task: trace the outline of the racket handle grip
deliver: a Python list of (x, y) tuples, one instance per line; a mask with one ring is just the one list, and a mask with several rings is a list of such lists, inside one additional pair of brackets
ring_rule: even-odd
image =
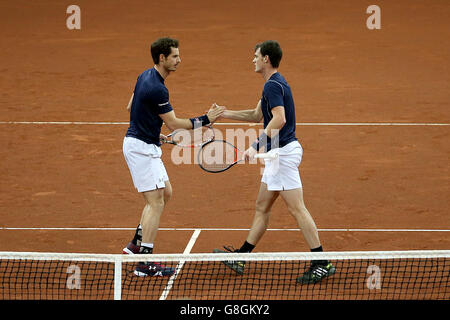
[(259, 153), (255, 155), (254, 158), (269, 159), (274, 159), (278, 157), (278, 155), (276, 154), (263, 153)]

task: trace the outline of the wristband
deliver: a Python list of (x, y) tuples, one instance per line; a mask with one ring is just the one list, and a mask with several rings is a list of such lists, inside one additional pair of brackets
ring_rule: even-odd
[(191, 121), (193, 129), (210, 124), (210, 123), (209, 119), (207, 115), (203, 115), (195, 118), (190, 118), (189, 120)]
[(269, 138), (265, 132), (263, 132), (255, 141), (251, 146), (252, 147), (256, 150), (259, 151), (260, 148), (265, 147), (266, 147), (267, 143)]

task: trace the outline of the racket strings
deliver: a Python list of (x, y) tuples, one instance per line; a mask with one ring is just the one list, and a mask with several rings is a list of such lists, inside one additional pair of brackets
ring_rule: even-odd
[(199, 153), (199, 165), (205, 169), (209, 171), (220, 171), (225, 169), (232, 165), (238, 161), (238, 150), (232, 145), (228, 143), (221, 141), (213, 141), (203, 146)]

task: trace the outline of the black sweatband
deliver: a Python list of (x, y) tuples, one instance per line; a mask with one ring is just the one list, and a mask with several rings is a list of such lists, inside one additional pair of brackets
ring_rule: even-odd
[(262, 147), (266, 147), (268, 141), (268, 137), (266, 133), (264, 131), (255, 141), (251, 146), (256, 150), (259, 151)]
[(207, 115), (202, 115), (202, 116), (194, 118), (190, 118), (189, 120), (191, 121), (193, 129), (199, 127), (204, 126), (210, 124), (210, 123), (209, 119)]

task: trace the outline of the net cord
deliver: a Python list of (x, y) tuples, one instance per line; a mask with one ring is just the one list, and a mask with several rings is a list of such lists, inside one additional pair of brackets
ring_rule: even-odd
[(373, 259), (390, 259), (413, 258), (443, 258), (450, 257), (450, 250), (411, 250), (407, 251), (362, 251), (340, 252), (321, 252), (317, 253), (307, 252), (275, 252), (253, 253), (202, 253), (180, 254), (162, 254), (140, 255), (106, 254), (74, 253), (24, 252), (0, 252), (0, 259), (42, 260), (82, 261), (117, 262), (115, 261), (128, 262), (153, 261), (163, 262), (161, 261), (214, 261), (237, 260), (250, 261), (254, 260), (263, 261), (302, 260), (319, 260), (323, 259), (336, 260)]

